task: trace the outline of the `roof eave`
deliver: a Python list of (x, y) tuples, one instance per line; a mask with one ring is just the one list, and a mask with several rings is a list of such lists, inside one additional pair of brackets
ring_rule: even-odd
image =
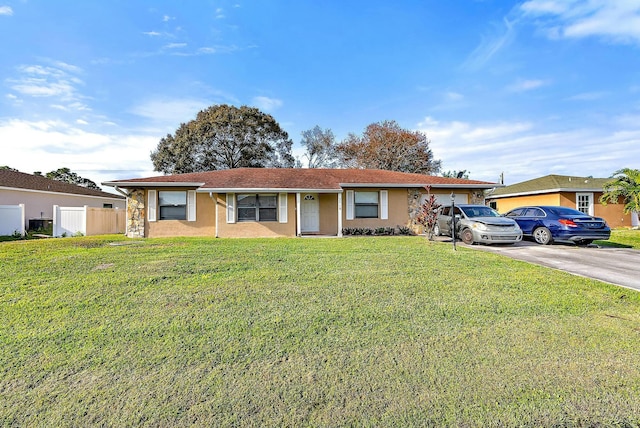
[(525, 196), (545, 194), (551, 193), (572, 192), (578, 193), (591, 192), (601, 192), (604, 190), (601, 188), (557, 188), (555, 189), (546, 189), (530, 191), (519, 192), (511, 193), (496, 195), (491, 195), (491, 198), (499, 198), (512, 197)]
[(358, 188), (373, 187), (396, 188), (422, 188), (426, 187), (437, 188), (458, 189), (461, 188), (466, 189), (470, 188), (477, 189), (489, 189), (497, 187), (504, 187), (504, 185), (490, 183), (486, 184), (454, 184), (432, 183), (340, 183), (340, 187), (354, 187)]
[(342, 193), (344, 189), (324, 188), (209, 188), (204, 187), (197, 189), (197, 192), (229, 193), (300, 193)]
[(111, 181), (101, 183), (102, 185), (112, 187), (128, 188), (137, 187), (201, 187), (206, 183), (200, 182), (127, 182)]

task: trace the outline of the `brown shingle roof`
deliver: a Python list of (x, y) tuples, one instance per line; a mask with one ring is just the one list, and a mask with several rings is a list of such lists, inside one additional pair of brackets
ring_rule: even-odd
[(0, 170), (0, 187), (32, 190), (81, 195), (124, 199), (122, 196), (109, 193), (99, 190), (95, 190), (72, 184), (54, 180), (41, 176), (34, 175), (8, 170)]
[(188, 183), (195, 187), (203, 189), (300, 189), (339, 190), (345, 185), (390, 185), (416, 187), (428, 186), (437, 187), (459, 187), (492, 188), (498, 184), (483, 181), (469, 180), (382, 170), (352, 169), (298, 169), (276, 168), (240, 168), (234, 169), (172, 175), (113, 181), (102, 183), (106, 185), (124, 187), (150, 187), (154, 185)]
[(594, 191), (601, 190), (606, 182), (611, 181), (611, 178), (602, 178), (582, 177), (558, 175), (549, 175), (542, 177), (518, 183), (497, 189), (493, 193), (491, 197), (503, 196), (516, 194), (521, 195), (531, 193), (541, 193), (557, 191), (584, 191), (589, 190)]

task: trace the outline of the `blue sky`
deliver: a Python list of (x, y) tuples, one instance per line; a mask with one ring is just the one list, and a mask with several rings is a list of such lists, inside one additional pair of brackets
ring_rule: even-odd
[(623, 167), (640, 168), (640, 0), (499, 0), (333, 1), (315, 2), (299, 0), (139, 1), (0, 0), (0, 163), (29, 173), (65, 167), (98, 183), (107, 180), (155, 175), (149, 156), (161, 138), (212, 104), (252, 105), (273, 115), (294, 141), (294, 154), (301, 158), (300, 133), (317, 125), (332, 130), (339, 141), (351, 132), (361, 134), (369, 123), (395, 119), (403, 127), (427, 133), (435, 158), (442, 160), (443, 170), (468, 170), (472, 179), (497, 181), (503, 172), (506, 185), (552, 173), (604, 177)]

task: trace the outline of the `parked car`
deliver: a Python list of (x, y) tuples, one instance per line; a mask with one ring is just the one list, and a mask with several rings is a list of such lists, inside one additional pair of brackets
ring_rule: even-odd
[(519, 225), (525, 236), (533, 238), (537, 243), (545, 245), (550, 244), (555, 240), (560, 241), (569, 241), (581, 245), (587, 245), (596, 240), (605, 240), (609, 239), (611, 231), (605, 220), (601, 218), (588, 215), (580, 211), (571, 208), (559, 206), (527, 206), (514, 209), (504, 215), (508, 218), (514, 219)]
[(438, 209), (437, 221), (434, 227), (434, 235), (444, 235), (451, 236), (452, 222), (452, 215), (455, 215), (456, 229), (456, 237), (459, 237), (465, 244), (482, 243), (488, 244), (503, 243), (513, 244), (522, 240), (522, 232), (517, 223), (512, 219), (503, 217), (496, 211), (485, 205), (476, 205), (460, 204), (462, 205), (448, 206), (443, 206)]

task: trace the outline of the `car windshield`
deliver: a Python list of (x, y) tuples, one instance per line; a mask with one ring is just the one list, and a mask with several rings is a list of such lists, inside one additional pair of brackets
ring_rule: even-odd
[(489, 207), (481, 206), (474, 206), (472, 207), (462, 207), (462, 211), (463, 210), (467, 217), (471, 218), (476, 217), (500, 217), (499, 213)]

